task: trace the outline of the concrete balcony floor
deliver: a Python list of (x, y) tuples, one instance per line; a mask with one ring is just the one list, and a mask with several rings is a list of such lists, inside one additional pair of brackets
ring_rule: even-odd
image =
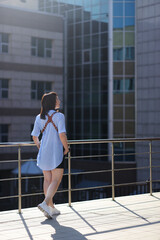
[(23, 209), (21, 215), (19, 215), (17, 210), (0, 212), (0, 240), (7, 240), (48, 240), (52, 239), (57, 240), (82, 240), (86, 239), (93, 240), (121, 240), (136, 240), (140, 239), (151, 240), (160, 240), (160, 193), (154, 193), (152, 197), (148, 194), (130, 196), (118, 197), (113, 201), (110, 199), (104, 199), (73, 203), (71, 208), (66, 204), (55, 205), (61, 211), (61, 215), (58, 216), (51, 220), (46, 219), (43, 214), (37, 207), (33, 208)]

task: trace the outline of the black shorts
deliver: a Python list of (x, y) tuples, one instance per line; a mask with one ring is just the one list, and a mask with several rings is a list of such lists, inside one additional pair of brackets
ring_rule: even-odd
[(61, 161), (60, 165), (59, 165), (55, 168), (60, 168), (64, 169), (64, 165), (65, 157), (64, 155), (62, 162)]

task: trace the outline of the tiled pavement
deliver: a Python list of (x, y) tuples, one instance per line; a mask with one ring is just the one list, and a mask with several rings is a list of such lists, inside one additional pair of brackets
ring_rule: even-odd
[(81, 202), (73, 203), (72, 208), (68, 207), (68, 204), (62, 204), (55, 206), (61, 211), (61, 215), (58, 216), (51, 220), (46, 219), (40, 211), (36, 208), (23, 209), (21, 215), (19, 215), (17, 210), (8, 211), (4, 212), (0, 212), (0, 240), (48, 240), (52, 239), (57, 240), (83, 240), (87, 239), (92, 240), (144, 240), (160, 240), (160, 193), (154, 193), (152, 197), (148, 194), (122, 197), (117, 197), (114, 202), (110, 199), (104, 199)]

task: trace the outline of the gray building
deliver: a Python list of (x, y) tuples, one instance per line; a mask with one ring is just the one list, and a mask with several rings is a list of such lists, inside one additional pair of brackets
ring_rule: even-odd
[[(0, 142), (30, 141), (30, 134), (33, 123), (34, 123), (35, 115), (39, 113), (40, 109), (40, 100), (43, 93), (49, 91), (56, 91), (63, 103), (63, 18), (54, 14), (42, 13), (32, 10), (28, 11), (23, 8), (16, 8), (13, 6), (8, 6), (0, 5)], [(23, 1), (18, 1), (22, 4), (23, 4)], [(7, 3), (9, 1), (2, 1)]]
[[(136, 3), (136, 116), (136, 137), (160, 137), (160, 0), (152, 0), (148, 1), (144, 0), (137, 0)], [(137, 157), (137, 166), (149, 166), (149, 154), (147, 154), (142, 157)], [(148, 169), (144, 170), (139, 170), (137, 173), (137, 177), (139, 181), (147, 180), (149, 177), (149, 170)], [(149, 144), (138, 144), (136, 151), (139, 152), (149, 152)], [(153, 154), (153, 165), (159, 165), (159, 154)], [(154, 177), (157, 180), (160, 173), (160, 170), (156, 169), (153, 169), (154, 173)], [(160, 145), (157, 143), (153, 145), (153, 151), (159, 152)]]

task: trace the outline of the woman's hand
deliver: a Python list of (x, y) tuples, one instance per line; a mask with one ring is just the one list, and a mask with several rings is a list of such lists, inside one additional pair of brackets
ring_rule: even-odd
[(38, 149), (40, 149), (40, 145), (39, 138), (37, 136), (33, 136), (33, 140), (36, 145)]
[(64, 151), (64, 155), (66, 155), (69, 151), (69, 149), (65, 149)]

